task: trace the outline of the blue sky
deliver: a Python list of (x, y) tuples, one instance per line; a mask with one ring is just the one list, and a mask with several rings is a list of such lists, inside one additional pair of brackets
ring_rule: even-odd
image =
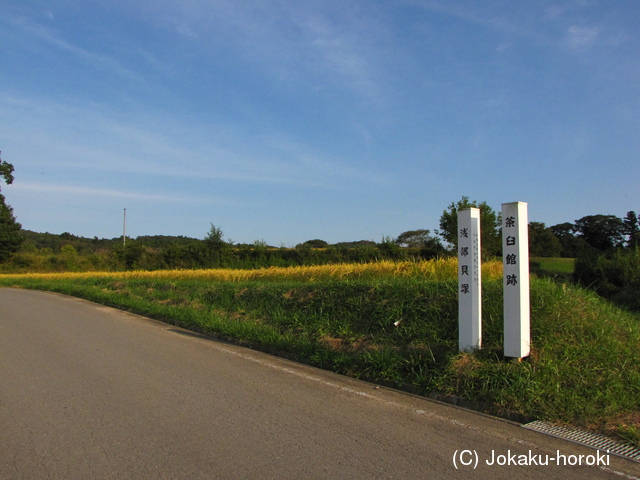
[(625, 215), (628, 210), (640, 211), (640, 3), (635, 0), (496, 1), (377, 0), (0, 0), (0, 147), (2, 159), (15, 165), (15, 183), (1, 189), (25, 229), (109, 238), (122, 235), (123, 210), (127, 208), (127, 235), (185, 235), (203, 239), (212, 223), (222, 228), (226, 239), (241, 243), (263, 240), (275, 246), (290, 246), (316, 237), (331, 242), (380, 239), (414, 229), (437, 229), (442, 210), (465, 195), (500, 210), (502, 202), (528, 201), (530, 220), (552, 225), (594, 214)]

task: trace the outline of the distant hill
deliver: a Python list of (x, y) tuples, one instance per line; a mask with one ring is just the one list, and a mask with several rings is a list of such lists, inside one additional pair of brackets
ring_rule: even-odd
[[(88, 253), (110, 248), (122, 243), (122, 237), (117, 237), (110, 239), (90, 238), (74, 235), (67, 232), (61, 234), (41, 233), (28, 230), (22, 230), (21, 232), (25, 239), (23, 249), (50, 249), (54, 253), (58, 253), (63, 246), (68, 245), (73, 246), (78, 253)], [(153, 235), (155, 236), (141, 236), (134, 238), (127, 238), (127, 241), (135, 241), (137, 244), (157, 248), (163, 248), (173, 245), (181, 245), (196, 244), (201, 242), (201, 240), (183, 236)]]

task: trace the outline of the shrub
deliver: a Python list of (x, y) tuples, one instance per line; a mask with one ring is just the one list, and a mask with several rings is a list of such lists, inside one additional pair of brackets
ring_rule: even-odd
[(640, 312), (640, 247), (632, 249), (619, 249), (600, 255), (586, 255), (576, 260), (574, 276), (579, 283), (593, 289), (600, 295), (620, 305)]

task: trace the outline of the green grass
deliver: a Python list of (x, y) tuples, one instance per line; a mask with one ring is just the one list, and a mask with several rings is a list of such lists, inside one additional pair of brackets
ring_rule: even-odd
[(462, 397), (485, 408), (489, 413), (519, 412), (523, 416), (578, 426), (619, 436), (640, 445), (640, 315), (617, 309), (590, 291), (533, 277), (531, 287), (532, 323), (532, 354), (520, 363), (505, 361), (502, 356), (502, 280), (490, 278), (483, 282), (483, 349), (473, 353), (457, 352), (457, 282), (453, 280), (438, 281), (410, 278), (391, 278), (348, 280), (208, 281), (199, 279), (123, 278), (112, 277), (62, 278), (0, 278), (0, 285), (52, 290), (115, 306), (172, 323), (341, 373), (425, 394), (433, 392)]
[(539, 276), (558, 278), (562, 280), (569, 281), (571, 280), (575, 270), (575, 258), (534, 257), (531, 259), (531, 272)]

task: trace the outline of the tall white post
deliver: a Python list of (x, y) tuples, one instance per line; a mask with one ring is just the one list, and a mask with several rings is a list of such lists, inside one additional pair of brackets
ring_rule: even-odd
[(458, 276), (459, 314), (459, 351), (466, 351), (481, 348), (482, 326), (481, 288), (480, 229), (480, 211), (478, 207), (458, 210)]
[(529, 275), (528, 204), (522, 202), (502, 203), (502, 223), (504, 304), (504, 357), (520, 358), (528, 356), (530, 352), (530, 298)]

